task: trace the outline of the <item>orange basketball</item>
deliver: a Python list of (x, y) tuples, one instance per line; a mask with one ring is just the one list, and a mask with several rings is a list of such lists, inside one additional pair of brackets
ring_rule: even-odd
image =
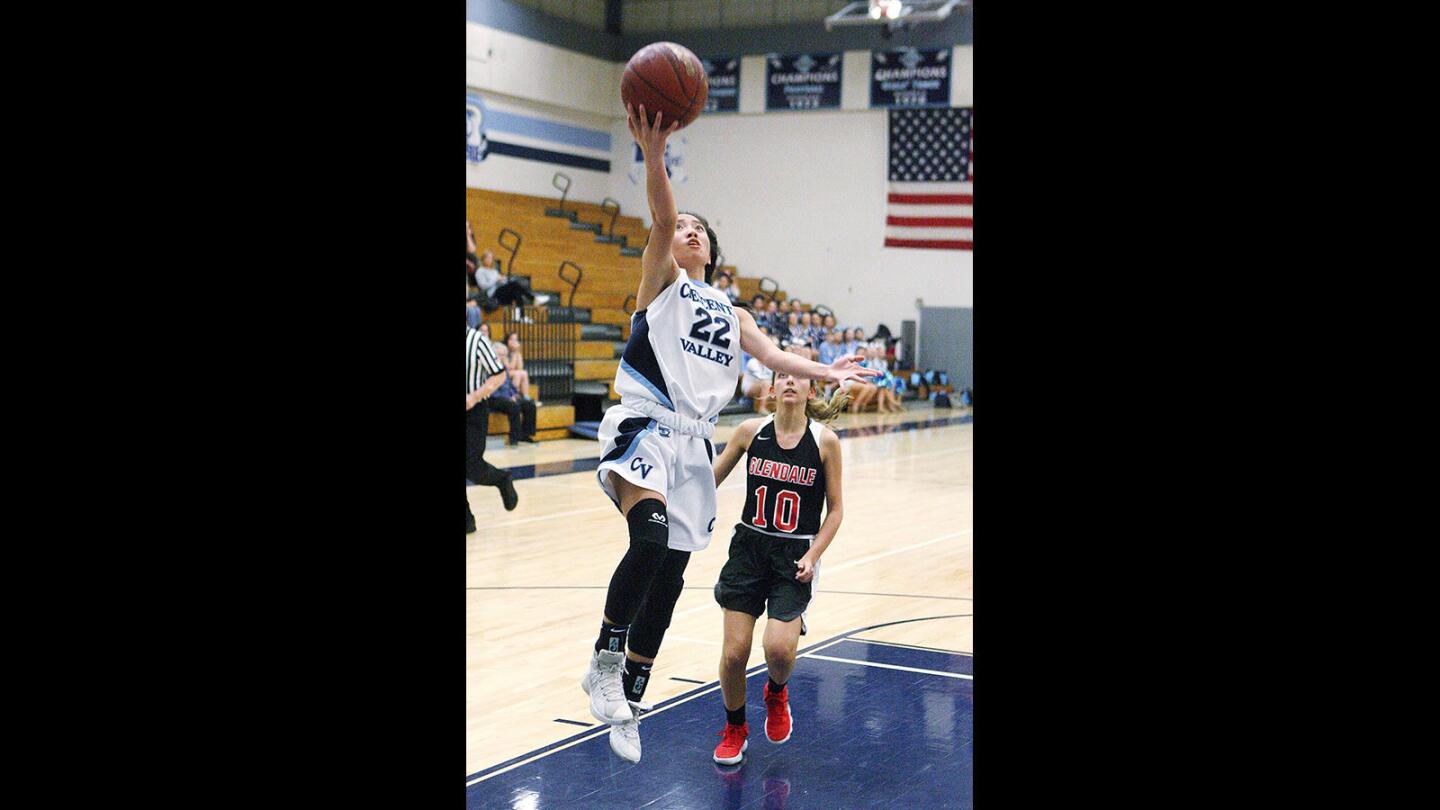
[(648, 123), (653, 123), (656, 111), (663, 113), (662, 126), (667, 127), (676, 120), (682, 128), (694, 121), (703, 109), (708, 95), (708, 79), (701, 62), (692, 51), (676, 43), (660, 42), (645, 46), (630, 59), (624, 71), (621, 86), (622, 101), (627, 107), (645, 105)]

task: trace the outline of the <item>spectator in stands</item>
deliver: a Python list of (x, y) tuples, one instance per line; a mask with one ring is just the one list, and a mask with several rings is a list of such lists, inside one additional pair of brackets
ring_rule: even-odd
[(785, 317), (779, 313), (779, 304), (773, 298), (768, 300), (765, 311), (765, 324), (770, 330), (772, 334), (778, 334), (780, 328), (784, 326), (785, 322)]
[(728, 272), (721, 272), (716, 275), (716, 287), (727, 295), (733, 304), (738, 302), (740, 298), (740, 293), (736, 284), (731, 276)]
[[(842, 349), (841, 353), (847, 355), (857, 354), (858, 344), (855, 337), (855, 329), (852, 327), (843, 330), (841, 343)], [(852, 406), (854, 401), (852, 398)]]
[(806, 342), (813, 352), (818, 352), (819, 347), (824, 338), (824, 333), (817, 323), (817, 319), (808, 311), (800, 315), (800, 322)]
[[(493, 410), (506, 414), (509, 421), (509, 430), (508, 443), (513, 446), (520, 442), (536, 443), (535, 435), (536, 425), (536, 402), (524, 396), (514, 383), (513, 374), (507, 370), (505, 380), (485, 402)], [(506, 344), (495, 344), (494, 349), (497, 359), (508, 368), (509, 352)]]
[(761, 293), (756, 293), (752, 298), (750, 304), (752, 315), (758, 319), (766, 312), (766, 296)]
[(821, 326), (828, 332), (833, 331), (837, 328), (835, 316), (832, 314), (825, 315)]
[[(487, 249), (480, 259), (480, 266), (475, 273), (476, 281), (482, 292), (492, 301), (502, 305), (527, 305), (534, 304), (543, 305), (549, 301), (549, 295), (534, 295), (527, 290), (517, 281), (505, 281), (496, 266), (493, 251)], [(496, 305), (492, 304), (486, 311), (493, 311)]]
[[(871, 381), (857, 382), (848, 380), (845, 382), (854, 384), (845, 386), (844, 390), (852, 397), (850, 408), (851, 413), (861, 413), (879, 395), (879, 388)], [(865, 347), (862, 346), (858, 353), (863, 354)], [(861, 365), (868, 366), (868, 360)]]
[(805, 337), (800, 321), (799, 313), (792, 310), (786, 317), (785, 330), (784, 336), (788, 341), (801, 340)]
[(866, 350), (867, 365), (882, 372), (881, 377), (871, 378), (878, 390), (877, 411), (881, 413), (888, 413), (899, 412), (903, 410), (898, 395), (894, 390), (896, 379), (889, 369), (889, 365), (884, 353), (883, 342), (872, 342)]
[(819, 348), (817, 362), (828, 364), (843, 354), (842, 337), (841, 333), (837, 330), (828, 333)]
[[(531, 381), (525, 367), (521, 341), (517, 332), (513, 331), (506, 335), (504, 344), (507, 350), (509, 360), (506, 365), (512, 381), (523, 396), (528, 397), (529, 388)], [(536, 401), (537, 406), (542, 403)]]

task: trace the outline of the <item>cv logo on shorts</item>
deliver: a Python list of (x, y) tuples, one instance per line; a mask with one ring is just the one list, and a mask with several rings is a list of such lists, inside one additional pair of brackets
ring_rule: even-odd
[(665, 437), (670, 437), (670, 428), (663, 426), (658, 426), (657, 430), (660, 436)]
[(633, 686), (633, 691), (639, 692), (644, 690), (646, 681), (648, 680), (646, 676), (642, 675), (636, 677)]
[(653, 513), (649, 521), (663, 524), (668, 526), (666, 516), (659, 513)]
[(619, 639), (614, 637), (613, 637), (608, 640), (608, 650), (612, 652), (618, 652)]
[(654, 465), (648, 465), (643, 463), (643, 458), (639, 457), (636, 457), (630, 466), (630, 470), (638, 470), (642, 472), (642, 478), (647, 478)]

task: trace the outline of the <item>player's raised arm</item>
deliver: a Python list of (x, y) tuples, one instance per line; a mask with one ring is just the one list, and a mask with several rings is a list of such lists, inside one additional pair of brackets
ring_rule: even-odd
[(843, 518), (841, 447), (838, 436), (832, 429), (824, 428), (819, 443), (826, 484), (826, 516), (807, 553), (798, 561), (796, 579), (803, 584), (813, 579), (815, 566), (837, 533)]
[(675, 123), (663, 121), (663, 113), (656, 112), (653, 124), (647, 123), (645, 107), (641, 105), (638, 110), (631, 108), (627, 110), (627, 124), (644, 157), (647, 195), (652, 221), (650, 234), (642, 256), (642, 276), (636, 296), (636, 309), (645, 310), (656, 296), (675, 280), (679, 271), (671, 250), (678, 214), (664, 161), (667, 137), (678, 128)]
[(713, 463), (715, 481), (717, 488), (723, 482), (743, 454), (747, 451), (754, 436), (763, 423), (765, 419), (749, 419), (739, 425), (733, 434), (723, 450)]
[(740, 323), (741, 345), (744, 351), (757, 358), (766, 368), (804, 379), (826, 380), (839, 383), (847, 379), (862, 380), (867, 377), (880, 376), (880, 371), (858, 365), (864, 355), (841, 356), (828, 366), (780, 349), (760, 330), (753, 317), (744, 309), (738, 307), (735, 311)]

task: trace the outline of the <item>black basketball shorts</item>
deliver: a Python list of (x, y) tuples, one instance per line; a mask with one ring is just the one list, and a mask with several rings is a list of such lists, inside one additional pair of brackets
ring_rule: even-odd
[(796, 582), (797, 562), (809, 549), (812, 540), (784, 538), (766, 535), (737, 524), (730, 542), (728, 559), (721, 571), (714, 592), (716, 600), (723, 608), (743, 612), (758, 618), (767, 608), (770, 619), (789, 621), (802, 616), (812, 597), (814, 579), (809, 583)]

